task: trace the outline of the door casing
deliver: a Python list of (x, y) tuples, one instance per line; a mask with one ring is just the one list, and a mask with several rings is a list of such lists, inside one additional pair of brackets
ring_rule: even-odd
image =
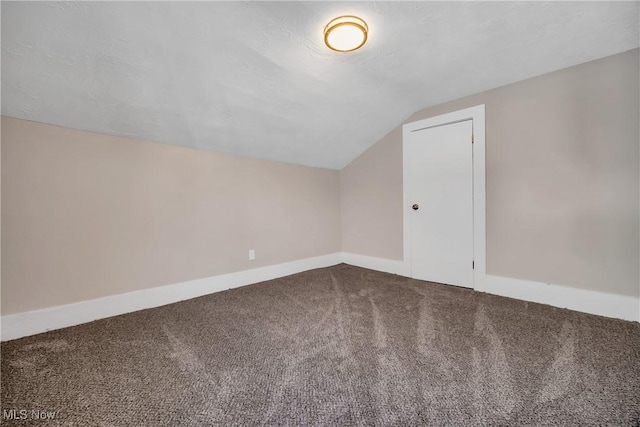
[(409, 192), (408, 183), (408, 154), (404, 143), (409, 133), (428, 128), (445, 125), (467, 120), (472, 120), (473, 136), (472, 152), (473, 158), (473, 255), (474, 259), (473, 282), (473, 289), (482, 290), (482, 281), (486, 274), (486, 201), (485, 156), (485, 104), (405, 124), (403, 129), (403, 254), (404, 270), (408, 276), (413, 277), (411, 262), (411, 207), (412, 203)]

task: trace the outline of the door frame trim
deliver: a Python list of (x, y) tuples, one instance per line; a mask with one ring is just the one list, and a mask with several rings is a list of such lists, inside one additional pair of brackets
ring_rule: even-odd
[(405, 145), (408, 133), (428, 128), (450, 124), (471, 119), (474, 141), (472, 146), (473, 164), (473, 248), (475, 267), (473, 271), (473, 289), (481, 290), (483, 281), (486, 275), (486, 188), (485, 165), (485, 104), (476, 106), (409, 123), (403, 125), (403, 256), (404, 270), (409, 277), (413, 277), (411, 261), (410, 216), (410, 204), (408, 186), (408, 155)]

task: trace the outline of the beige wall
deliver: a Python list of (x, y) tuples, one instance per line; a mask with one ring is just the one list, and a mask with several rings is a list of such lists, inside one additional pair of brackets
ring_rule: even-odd
[(402, 167), (403, 161), (401, 145), (402, 131), (399, 126), (342, 170), (340, 174), (341, 186), (341, 226), (342, 248), (344, 252), (373, 256), (390, 259), (402, 259), (403, 248), (402, 227)]
[[(397, 128), (340, 172), (233, 156), (92, 133), (3, 117), (1, 131), (2, 315), (6, 315), (341, 251), (397, 260), (402, 259), (402, 160), (401, 127)], [(479, 104), (486, 104), (487, 132), (487, 273), (630, 295), (638, 295), (640, 252), (639, 118), (638, 49), (419, 111), (408, 122)], [(247, 261), (247, 250), (256, 249), (257, 261)]]
[[(419, 111), (408, 119), (406, 123), (480, 104), (486, 105), (487, 272), (491, 274), (635, 296), (639, 295), (639, 115), (639, 56), (637, 49)], [(346, 252), (398, 260), (402, 260), (402, 150), (400, 126), (341, 171), (342, 249)]]
[[(3, 117), (2, 130), (2, 315), (10, 314), (79, 301), (332, 253), (340, 252), (339, 172), (335, 171), (233, 156), (98, 134)], [(256, 249), (257, 260), (248, 262), (248, 249)]]

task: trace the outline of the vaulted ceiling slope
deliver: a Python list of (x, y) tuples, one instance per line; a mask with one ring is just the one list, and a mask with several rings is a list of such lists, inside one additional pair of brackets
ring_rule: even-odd
[[(417, 109), (638, 47), (639, 43), (639, 2), (376, 2), (1, 2), (2, 59), (2, 114), (10, 116), (92, 131), (325, 168), (341, 169)], [(330, 51), (323, 45), (323, 27), (333, 16), (355, 14), (369, 22), (370, 40), (364, 48), (348, 55)]]

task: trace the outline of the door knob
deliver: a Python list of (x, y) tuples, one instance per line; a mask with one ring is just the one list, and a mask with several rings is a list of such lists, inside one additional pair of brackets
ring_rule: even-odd
[(413, 204), (412, 207), (413, 210), (417, 210), (419, 209), (419, 205), (417, 204)]

